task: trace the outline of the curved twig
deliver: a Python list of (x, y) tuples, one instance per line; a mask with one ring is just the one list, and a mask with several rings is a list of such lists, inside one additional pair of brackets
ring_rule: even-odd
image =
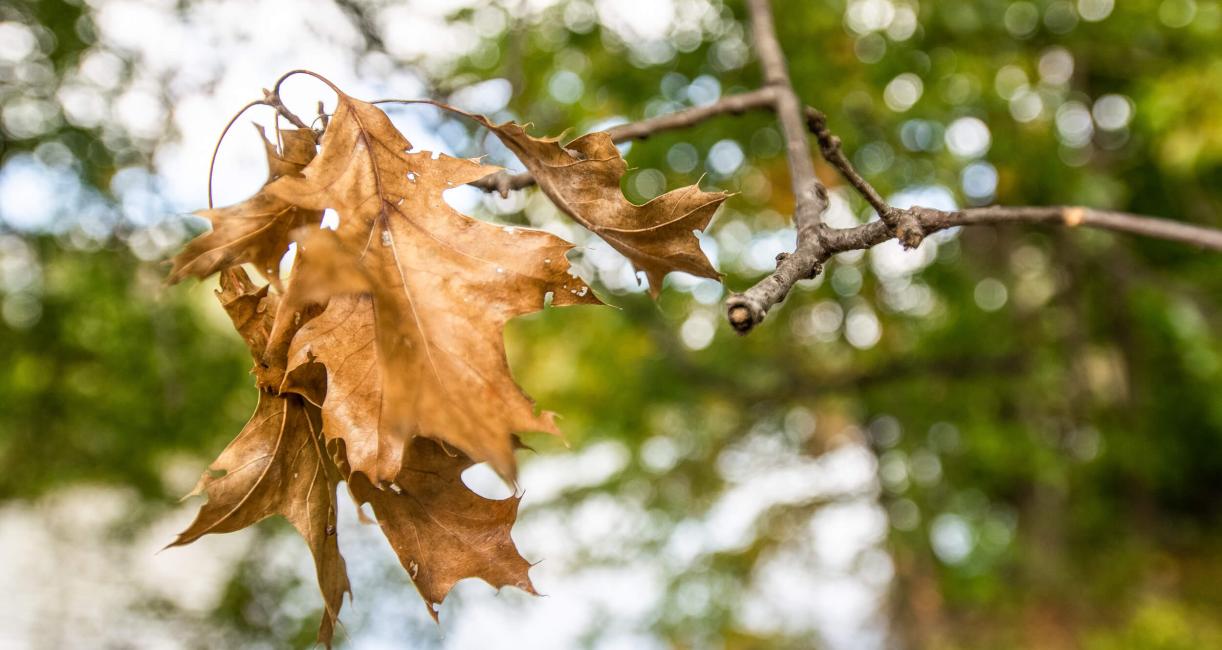
[(315, 142), (319, 141), (319, 133), (315, 131), (299, 117), (287, 108), (280, 97), (280, 89), (283, 83), (289, 78), (296, 75), (304, 75), (312, 77), (322, 82), (339, 96), (346, 96), (334, 83), (322, 75), (306, 69), (296, 69), (285, 73), (279, 77), (273, 85), (271, 90), (264, 89), (264, 102), (273, 107), (299, 129), (310, 130), (314, 135)]
[(218, 138), (215, 144), (210, 161), (207, 186), (208, 209), (214, 208), (213, 195), (213, 178), (216, 159), (222, 142), (230, 129), (240, 116), (252, 107), (260, 105), (268, 105), (262, 100), (254, 100), (241, 108), (226, 124)]

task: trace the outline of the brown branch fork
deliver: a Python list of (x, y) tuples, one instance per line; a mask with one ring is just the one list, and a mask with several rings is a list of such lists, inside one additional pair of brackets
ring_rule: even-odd
[[(769, 0), (747, 0), (755, 48), (764, 78), (764, 87), (750, 92), (727, 96), (712, 104), (613, 127), (608, 132), (616, 142), (647, 138), (652, 134), (690, 127), (714, 117), (760, 109), (774, 110), (784, 138), (792, 193), (795, 197), (794, 220), (798, 241), (794, 252), (778, 254), (776, 270), (743, 292), (730, 294), (726, 302), (728, 321), (742, 335), (763, 321), (770, 308), (782, 302), (797, 281), (816, 278), (829, 258), (841, 252), (867, 249), (896, 237), (906, 249), (918, 246), (925, 236), (946, 228), (969, 225), (1018, 223), (1090, 227), (1169, 240), (1222, 252), (1222, 230), (1172, 220), (1072, 206), (1026, 207), (995, 206), (949, 211), (920, 207), (901, 209), (889, 205), (843, 154), (840, 139), (829, 131), (825, 116), (813, 108), (803, 106), (791, 82), (776, 32)], [(808, 140), (809, 133), (814, 135), (823, 156), (878, 213), (880, 220), (848, 228), (833, 228), (822, 220), (829, 203), (827, 190), (816, 176)], [(535, 183), (529, 173), (512, 174), (500, 172), (470, 184), (485, 190), (506, 193)]]

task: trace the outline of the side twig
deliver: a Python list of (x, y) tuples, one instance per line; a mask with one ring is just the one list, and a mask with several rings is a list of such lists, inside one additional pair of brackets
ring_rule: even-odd
[(917, 219), (903, 210), (899, 210), (889, 205), (881, 196), (857, 171), (842, 151), (840, 138), (829, 131), (825, 114), (807, 106), (805, 112), (808, 128), (816, 137), (825, 160), (839, 171), (842, 175), (878, 213), (881, 219), (896, 236), (905, 247), (910, 249), (919, 246), (924, 234)]

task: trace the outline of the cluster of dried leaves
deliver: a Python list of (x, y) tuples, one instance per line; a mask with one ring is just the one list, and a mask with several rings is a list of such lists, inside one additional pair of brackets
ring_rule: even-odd
[[(473, 463), (486, 462), (512, 484), (518, 432), (558, 432), (551, 413), (539, 412), (510, 376), (501, 329), (510, 318), (542, 309), (550, 293), (552, 305), (601, 304), (586, 284), (571, 273), (566, 255), (573, 245), (543, 231), (502, 226), (461, 215), (443, 201), (443, 191), (499, 171), (475, 161), (416, 151), (379, 108), (336, 90), (339, 103), (323, 134), (305, 129), (280, 131), (278, 148), (265, 137), (270, 179), (254, 197), (236, 205), (202, 212), (214, 228), (191, 242), (175, 259), (170, 282), (220, 273), (218, 297), (250, 349), (261, 397), (253, 417), (202, 477), (194, 493), (208, 496), (194, 521), (171, 545), (187, 544), (208, 533), (236, 531), (276, 513), (287, 518), (310, 544), (325, 605), (318, 638), (329, 647), (348, 581), (336, 536), (337, 486), (343, 481), (358, 506), (367, 503), (432, 614), (458, 579), (478, 577), (497, 587), (512, 585), (533, 593), (526, 562), (510, 539), (519, 499), (489, 500), (466, 488), (460, 474)], [(645, 272), (655, 293), (670, 270), (717, 278), (692, 231), (705, 228), (725, 196), (686, 186), (639, 207), (626, 200), (619, 185), (627, 166), (606, 132), (591, 133), (563, 146), (555, 139), (534, 139), (521, 126), (468, 115), (493, 132), (516, 154), (559, 208), (609, 243)], [(298, 251), (289, 279), (279, 278), (280, 260), (293, 241)], [(326, 208), (339, 214), (336, 230), (320, 228)], [(270, 284), (258, 287), (241, 267), (251, 264)]]

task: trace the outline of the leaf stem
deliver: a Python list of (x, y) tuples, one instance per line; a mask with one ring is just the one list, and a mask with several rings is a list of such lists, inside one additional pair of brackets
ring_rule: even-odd
[(240, 116), (252, 107), (262, 105), (268, 105), (262, 100), (255, 100), (245, 105), (235, 114), (231, 118), (226, 124), (216, 142), (210, 160), (207, 188), (208, 204), (209, 209), (214, 208), (213, 195), (213, 179), (216, 160), (220, 147), (227, 133)]

